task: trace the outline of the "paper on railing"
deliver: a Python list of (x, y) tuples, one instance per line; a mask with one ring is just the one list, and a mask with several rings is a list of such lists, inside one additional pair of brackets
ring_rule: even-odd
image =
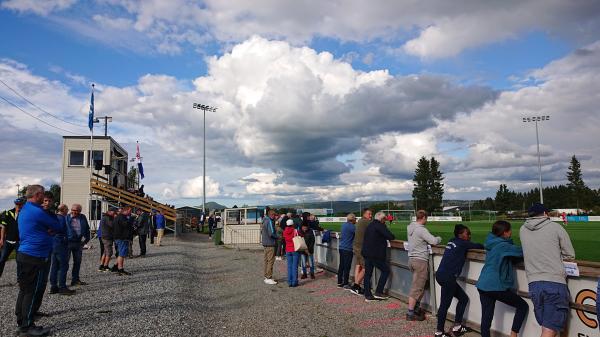
[(388, 240), (386, 240), (387, 244), (387, 247), (390, 248), (391, 248), (391, 242)]
[(428, 249), (429, 255), (433, 255), (433, 253), (431, 245), (427, 245)]
[(340, 237), (340, 233), (339, 232), (335, 232), (335, 236), (338, 240)]
[(405, 251), (409, 251), (409, 249), (410, 247), (408, 242), (404, 241), (403, 243), (403, 247)]
[(570, 262), (563, 262), (567, 276), (579, 276), (579, 270), (577, 264), (578, 263)]

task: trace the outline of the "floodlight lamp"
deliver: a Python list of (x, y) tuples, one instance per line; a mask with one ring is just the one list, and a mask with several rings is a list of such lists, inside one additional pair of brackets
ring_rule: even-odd
[(550, 116), (549, 115), (547, 116), (546, 117), (547, 122), (549, 119), (550, 121)]
[(197, 103), (193, 103), (193, 107), (194, 109), (199, 108), (197, 106), (199, 105)]
[(522, 118), (524, 123), (528, 122), (526, 121), (528, 120), (524, 117)]

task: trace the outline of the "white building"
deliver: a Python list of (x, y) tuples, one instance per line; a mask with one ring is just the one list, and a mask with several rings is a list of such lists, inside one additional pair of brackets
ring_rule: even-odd
[(128, 165), (128, 154), (112, 137), (98, 136), (93, 138), (93, 162), (90, 162), (90, 137), (82, 136), (63, 136), (63, 158), (61, 184), (61, 202), (70, 207), (74, 202), (82, 205), (82, 213), (90, 218), (90, 205), (93, 212), (90, 220), (99, 220), (101, 213), (107, 211), (108, 205), (95, 198), (90, 199), (90, 180), (93, 178), (116, 187), (126, 186), (126, 181)]

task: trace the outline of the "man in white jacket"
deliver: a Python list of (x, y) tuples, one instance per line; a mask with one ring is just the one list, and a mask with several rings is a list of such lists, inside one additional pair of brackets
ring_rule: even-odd
[(408, 312), (405, 318), (410, 321), (421, 321), (425, 319), (425, 315), (419, 307), (420, 301), (424, 293), (424, 289), (429, 276), (428, 264), (429, 256), (429, 250), (428, 245), (436, 245), (440, 243), (442, 239), (441, 237), (434, 237), (425, 227), (427, 220), (427, 212), (423, 210), (418, 210), (416, 216), (416, 221), (409, 224), (407, 229), (409, 248), (408, 254), (409, 258), (409, 268), (412, 273), (412, 281), (409, 296)]

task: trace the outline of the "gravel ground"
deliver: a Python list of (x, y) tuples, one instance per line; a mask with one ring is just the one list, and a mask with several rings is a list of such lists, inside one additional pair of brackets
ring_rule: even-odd
[[(215, 247), (204, 234), (188, 233), (178, 240), (167, 237), (163, 247), (149, 246), (147, 257), (126, 260), (125, 269), (133, 273), (130, 277), (97, 272), (99, 250), (96, 243), (93, 249), (84, 252), (81, 274), (81, 279), (90, 285), (72, 288), (78, 291), (75, 296), (45, 295), (41, 310), (53, 316), (41, 319), (37, 324), (52, 327), (55, 336), (323, 336), (433, 336), (436, 318), (430, 317), (424, 322), (409, 322), (405, 321), (406, 305), (400, 301), (392, 300), (366, 304), (363, 298), (337, 288), (334, 275), (320, 272), (315, 280), (302, 280), (299, 288), (289, 288), (286, 283), (286, 261), (276, 261), (274, 274), (280, 283), (274, 286), (264, 285), (262, 275), (262, 251)], [(15, 263), (9, 260), (0, 283), (0, 336), (12, 336), (15, 327), (14, 305), (17, 293), (15, 282)], [(134, 251), (139, 252), (135, 244)]]

